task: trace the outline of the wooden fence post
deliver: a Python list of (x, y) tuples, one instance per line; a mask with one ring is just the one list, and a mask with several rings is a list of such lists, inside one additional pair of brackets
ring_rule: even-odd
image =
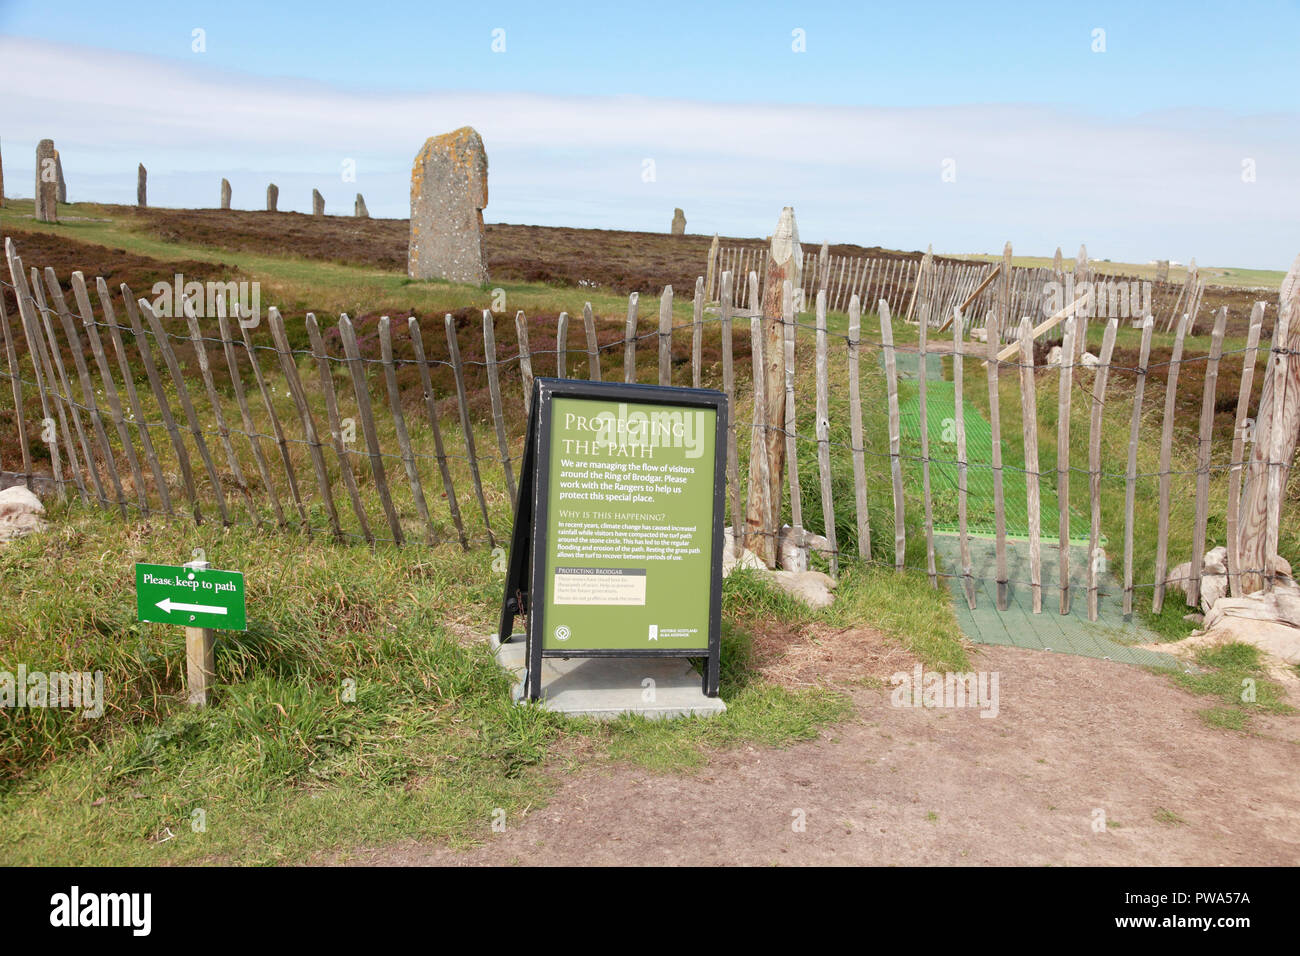
[[(468, 403), (454, 317), (448, 312), (444, 320), (450, 359), (456, 386), (459, 415), (465, 442), (468, 464), (489, 542), (489, 547), (495, 548), (496, 540), (491, 526), (478, 465), (478, 461), (472, 427), (469, 417)], [(560, 324), (567, 327), (567, 314), (561, 313)]]
[[(1187, 603), (1194, 608), (1200, 605), (1201, 580), (1206, 540), (1208, 518), (1212, 431), (1215, 406), (1218, 371), (1222, 353), (1222, 344), (1226, 323), (1227, 309), (1225, 305), (1219, 311), (1213, 328), (1211, 346), (1205, 372), (1201, 419), (1198, 439), (1196, 505), (1192, 546), (1190, 580), (1186, 589)], [(1189, 328), (1194, 320), (1189, 319)]]
[(1021, 319), (1019, 330), (1022, 434), (1024, 447), (1028, 533), (1029, 537), (1030, 575), (1033, 613), (1037, 614), (1042, 612), (1041, 543), (1040, 489), (1039, 482), (1038, 432), (1036, 409), (1036, 386), (1034, 368), (1032, 326), (1030, 318), (1026, 316)]
[(151, 349), (137, 309), (136, 302), (129, 287), (122, 283), (120, 289), (137, 348), (162, 418), (164, 426), (176, 456), (187, 498), (190, 503), (195, 524), (202, 524), (203, 517), (194, 482), (192, 463), (168, 403), (159, 372), (153, 359)]
[(283, 532), (287, 527), (284, 512), (273, 482), (268, 465), (264, 457), (238, 369), (238, 363), (226, 316), (224, 298), (218, 298), (217, 316), (223, 351), (240, 414), (245, 434), (249, 442), (261, 479), (270, 499), (279, 529)]
[(897, 370), (890, 310), (887, 300), (882, 299), (878, 305), (887, 383), (888, 424), (894, 512), (895, 568), (898, 572), (904, 569), (906, 541), (904, 500), (901, 467), (901, 434), (899, 408)]
[(206, 349), (193, 301), (187, 298), (182, 300), (182, 308), (191, 333), (191, 339), (199, 366), (202, 379), (231, 474), (244, 500), (247, 511), (255, 526), (261, 528), (261, 520), (230, 438), (230, 434), (215, 387)]
[(664, 286), (659, 305), (658, 360), (660, 386), (671, 386), (672, 362), (671, 349), (672, 345), (673, 301), (673, 292), (672, 285)]
[(964, 348), (963, 335), (965, 320), (958, 306), (951, 321), (953, 341), (954, 423), (957, 451), (958, 479), (958, 531), (961, 568), (968, 609), (975, 610), (976, 604), (967, 522), (968, 470), (966, 435), (964, 421)]
[(1145, 387), (1153, 326), (1153, 318), (1149, 313), (1142, 322), (1142, 335), (1130, 426), (1126, 480), (1124, 548), (1124, 584), (1123, 613), (1126, 620), (1130, 620), (1133, 612), (1134, 550), (1134, 513), (1136, 493), (1137, 457), (1142, 405)]
[(1157, 546), (1154, 574), (1154, 587), (1152, 601), (1152, 613), (1157, 614), (1161, 613), (1166, 586), (1167, 554), (1171, 475), (1172, 437), (1176, 405), (1177, 380), (1181, 364), (1187, 323), (1185, 317), (1179, 319), (1168, 367), (1166, 383), (1159, 470), (1159, 490)]
[[(790, 489), (792, 533), (796, 547), (802, 547), (805, 542), (805, 527), (802, 512), (802, 494), (797, 457), (797, 427), (795, 385), (796, 335), (792, 298), (783, 297), (783, 349), (785, 420), (786, 424), (785, 437), (786, 462)], [(817, 381), (817, 408), (820, 409), (822, 380), (819, 371)], [(824, 300), (818, 299), (818, 313), (824, 319), (825, 305)], [(818, 425), (817, 434), (820, 439), (820, 429)]]
[[(510, 459), (509, 441), (506, 432), (499, 380), (493, 318), (491, 311), (486, 308), (483, 312), (484, 342), (491, 404), (495, 431), (507, 490), (513, 511), (517, 502), (517, 490)], [(594, 380), (600, 381), (598, 352), (595, 343), (594, 325), (589, 302), (583, 310), (589, 349), (589, 369), (594, 371)]]
[(1279, 309), (1256, 417), (1255, 438), (1247, 471), (1238, 545), (1243, 593), (1247, 594), (1272, 585), (1285, 474), (1295, 456), (1297, 433), (1300, 429), (1300, 317), (1300, 259), (1299, 255), (1282, 283)]
[(861, 305), (859, 297), (855, 295), (850, 301), (849, 309), (848, 342), (850, 420), (855, 493), (859, 556), (866, 561), (871, 557), (868, 501), (867, 494), (863, 423), (860, 388), (860, 338)]
[(738, 458), (732, 323), (733, 296), (732, 273), (724, 270), (720, 278), (720, 327), (723, 373), (723, 389), (727, 396), (728, 405), (727, 462), (727, 480), (730, 491), (731, 525), (733, 533), (733, 553), (738, 558), (742, 555), (744, 517), (738, 469)]
[[(799, 284), (802, 254), (793, 208), (784, 207), (767, 250), (765, 269), (765, 292), (761, 301), (760, 326), (763, 342), (764, 363), (755, 370), (762, 379), (763, 406), (756, 406), (756, 420), (761, 426), (760, 440), (766, 450), (763, 455), (751, 455), (749, 502), (747, 508), (748, 546), (770, 568), (775, 566), (777, 554), (775, 535), (779, 532), (785, 449), (784, 432), (785, 424), (784, 376), (783, 284), (788, 278), (794, 286)], [(751, 309), (757, 313), (759, 308), (756, 276), (750, 275)], [(765, 488), (758, 487), (760, 480), (768, 483)]]
[(1099, 606), (1099, 581), (1104, 554), (1100, 546), (1101, 522), (1100, 490), (1101, 476), (1101, 433), (1106, 391), (1118, 322), (1118, 318), (1111, 318), (1106, 326), (1099, 363), (1096, 367), (1092, 400), (1089, 452), (1091, 513), (1089, 548), (1088, 588), (1089, 620), (1097, 621)]
[(141, 299), (136, 302), (148, 321), (158, 347), (175, 385), (179, 402), (213, 489), (222, 523), (225, 527), (231, 524), (221, 480), (213, 462), (202, 428), (185, 383), (185, 377), (172, 349), (169, 337), (147, 300)]
[(1066, 616), (1071, 610), (1069, 541), (1070, 513), (1070, 435), (1074, 358), (1075, 316), (1065, 318), (1063, 335), (1058, 387), (1057, 455), (1057, 479), (1059, 550), (1059, 613)]
[[(388, 316), (381, 316), (378, 327), (381, 349), (381, 356), (390, 410), (393, 417), (395, 432), (418, 517), (426, 528), (427, 541), (430, 546), (437, 545), (437, 533), (430, 516), (410, 440), (402, 407), (393, 354), (390, 320)], [(494, 342), (487, 341), (490, 380), (495, 387), (496, 371)], [(500, 396), (498, 388), (493, 387), (494, 411), (500, 416)], [(490, 323), (490, 311), (484, 310), (485, 322)]]
[(342, 541), (343, 535), (328, 476), (320, 440), (295, 361), (286, 334), (282, 317), (276, 307), (269, 307), (268, 312), (268, 321), (283, 374), (304, 431), (323, 504), (326, 510), (333, 536)]
[[(817, 328), (816, 351), (816, 432), (824, 528), (824, 534), (830, 550), (829, 558), (832, 577), (838, 578), (839, 554), (836, 529), (835, 502), (833, 498), (829, 441), (829, 374), (826, 312), (824, 298), (819, 295), (816, 316)], [(791, 429), (791, 446), (787, 456), (793, 464), (796, 453), (793, 446), (794, 405), (793, 372), (789, 376), (787, 428)], [(791, 295), (789, 295), (786, 316), (789, 342), (789, 365), (793, 367), (794, 316)], [(790, 280), (786, 279), (785, 290), (791, 290)]]
[[(458, 502), (448, 464), (437, 412), (437, 406), (418, 322), (415, 316), (409, 316), (408, 327), (415, 359), (419, 370), (426, 411), (435, 444), (435, 453), (449, 509), (462, 549), (468, 550), (468, 543)], [(517, 314), (517, 327), (522, 329), (524, 321), (522, 311)], [(527, 350), (526, 330), (521, 337), (521, 349)], [(528, 370), (528, 380), (531, 384), (531, 366)], [(531, 394), (530, 388), (526, 394)]]
[(624, 383), (636, 383), (636, 363), (635, 356), (637, 341), (638, 309), (639, 293), (633, 291), (629, 296), (625, 329), (624, 350)]
[[(598, 382), (602, 380), (599, 346), (595, 326), (591, 303), (587, 301), (584, 305), (583, 316), (584, 328), (586, 337), (588, 358), (588, 374), (589, 380)], [(491, 372), (495, 370), (495, 352), (492, 358)], [(485, 312), (485, 323), (490, 322), (489, 313)], [(513, 503), (515, 496), (512, 492), (511, 497)], [(511, 484), (513, 489), (513, 478)]]
[(1246, 421), (1257, 362), (1259, 342), (1266, 303), (1257, 301), (1252, 310), (1246, 348), (1244, 353), (1230, 464), (1226, 521), (1227, 568), (1230, 593), (1236, 597), (1243, 596), (1241, 589), (1240, 543), (1238, 539), (1242, 475), (1244, 462)]

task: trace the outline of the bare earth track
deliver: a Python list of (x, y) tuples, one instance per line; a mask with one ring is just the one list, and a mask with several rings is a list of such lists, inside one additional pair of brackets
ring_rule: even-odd
[[(1300, 864), (1300, 718), (1254, 718), (1254, 735), (1211, 729), (1195, 713), (1206, 704), (1151, 672), (1098, 660), (1001, 647), (981, 649), (972, 666), (1001, 673), (1001, 708), (997, 718), (980, 718), (978, 710), (927, 710), (891, 707), (889, 690), (854, 689), (855, 719), (828, 730), (821, 739), (782, 750), (747, 748), (717, 755), (695, 775), (657, 774), (626, 766), (586, 769), (567, 777), (549, 804), (493, 835), (484, 821), (483, 845), (466, 852), (420, 844), (356, 851), (345, 862), (374, 865), (771, 864), (1219, 865), (1267, 866)], [(794, 811), (804, 810), (805, 833), (793, 830)], [(1104, 812), (1102, 832), (1093, 831), (1097, 810)]]

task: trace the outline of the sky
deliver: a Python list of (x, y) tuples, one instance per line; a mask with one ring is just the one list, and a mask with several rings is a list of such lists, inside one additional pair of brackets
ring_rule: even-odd
[(1292, 66), (1300, 19), (1298, 3), (1037, 5), (748, 3), (726, 6), (664, 2), (631, 5), (370, 3), (70, 3), (0, 0), (0, 137), (7, 195), (31, 195), (35, 142), (49, 136), (60, 150), (71, 200), (134, 202), (136, 163), (148, 166), (151, 205), (216, 206), (221, 177), (230, 178), (236, 208), (262, 208), (268, 181), (280, 186), (280, 208), (308, 212), (313, 187), (324, 193), (330, 214), (349, 214), (358, 191), (375, 217), (408, 215), (410, 164), (426, 137), (469, 124), (481, 132), (490, 158), (488, 221), (667, 231), (675, 206), (684, 208), (689, 232), (743, 236), (768, 235), (784, 205), (794, 205), (802, 239), (951, 252), (998, 252), (1008, 238), (1018, 253), (1072, 255), (1083, 242), (1093, 258), (1198, 260), (1203, 265), (1286, 268), (1300, 247), (1300, 128)]

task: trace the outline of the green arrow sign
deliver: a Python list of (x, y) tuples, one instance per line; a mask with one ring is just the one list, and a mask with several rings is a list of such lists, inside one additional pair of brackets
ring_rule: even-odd
[(137, 620), (191, 627), (241, 631), (246, 629), (246, 613), (243, 575), (239, 572), (146, 564), (136, 564)]

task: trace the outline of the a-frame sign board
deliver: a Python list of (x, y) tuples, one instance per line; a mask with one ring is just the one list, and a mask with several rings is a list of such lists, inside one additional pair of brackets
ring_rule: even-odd
[(526, 696), (533, 701), (541, 697), (542, 660), (547, 657), (684, 657), (704, 659), (703, 692), (712, 697), (718, 692), (727, 414), (726, 395), (712, 390), (539, 378), (534, 383), (498, 636), (508, 642), (516, 615), (525, 615), (527, 648)]

